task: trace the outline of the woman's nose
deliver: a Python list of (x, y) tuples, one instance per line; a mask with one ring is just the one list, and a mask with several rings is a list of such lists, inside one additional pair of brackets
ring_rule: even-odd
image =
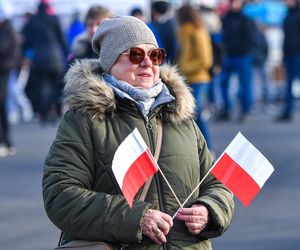
[(144, 59), (141, 64), (141, 66), (153, 67), (152, 66), (152, 62), (149, 56), (146, 54)]

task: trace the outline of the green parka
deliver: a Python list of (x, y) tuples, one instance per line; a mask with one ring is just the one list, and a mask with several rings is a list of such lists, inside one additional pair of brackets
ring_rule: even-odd
[(148, 120), (144, 119), (133, 102), (116, 97), (110, 87), (105, 84), (101, 76), (101, 70), (98, 60), (82, 60), (71, 67), (66, 76), (65, 96), (70, 108), (64, 115), (60, 123), (57, 134), (46, 159), (43, 180), (43, 195), (46, 212), (55, 225), (64, 232), (64, 242), (76, 239), (129, 243), (128, 249), (211, 249), (211, 244), (208, 238), (219, 236), (227, 229), (231, 221), (234, 206), (232, 193), (216, 180), (212, 175), (208, 176), (186, 205), (188, 207), (196, 203), (204, 204), (210, 211), (210, 221), (205, 230), (198, 235), (191, 235), (182, 221), (174, 219), (174, 225), (167, 236), (167, 243), (159, 246), (143, 234), (140, 226), (145, 212), (150, 208), (157, 209), (173, 216), (179, 206), (162, 177), (159, 173), (155, 174), (144, 203), (136, 199), (131, 210), (123, 196), (111, 169), (112, 161), (116, 149), (128, 134), (132, 132), (137, 127), (148, 146), (153, 153), (156, 144), (157, 126), (156, 120), (158, 116), (163, 122), (163, 135), (161, 152), (158, 164), (170, 183), (181, 202), (186, 199), (212, 165), (212, 159), (202, 135), (192, 118), (194, 107), (194, 103), (192, 95), (175, 68), (166, 65), (160, 67), (160, 76), (176, 100), (161, 106), (152, 111)]

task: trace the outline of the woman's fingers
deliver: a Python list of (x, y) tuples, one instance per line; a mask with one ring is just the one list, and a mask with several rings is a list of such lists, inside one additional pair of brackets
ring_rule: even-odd
[(195, 204), (190, 208), (184, 208), (179, 211), (176, 217), (178, 219), (184, 221), (189, 231), (193, 234), (199, 234), (206, 226), (208, 222), (209, 214), (208, 209), (204, 206), (199, 204)]
[(187, 222), (185, 223), (190, 233), (195, 234), (195, 235), (198, 234), (205, 228), (206, 224), (204, 223), (189, 223)]
[(142, 232), (153, 240), (157, 243), (159, 244), (167, 242), (166, 241), (166, 236), (173, 225), (173, 223), (172, 218), (168, 215), (157, 210), (149, 209), (144, 216), (142, 224)]
[(164, 233), (157, 227), (153, 230), (152, 231), (154, 234), (154, 241), (158, 243), (158, 244), (165, 243), (166, 243), (166, 238)]
[(161, 216), (161, 218), (157, 223), (158, 228), (163, 231), (165, 235), (168, 234), (169, 231), (173, 225), (173, 221), (171, 217), (171, 216), (167, 215), (169, 214), (162, 213)]

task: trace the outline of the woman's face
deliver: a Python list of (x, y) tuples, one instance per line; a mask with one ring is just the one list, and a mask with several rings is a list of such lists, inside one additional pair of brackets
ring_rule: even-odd
[(124, 54), (121, 54), (116, 62), (111, 69), (111, 74), (119, 80), (122, 80), (130, 84), (135, 87), (138, 87), (147, 89), (153, 86), (156, 81), (158, 80), (159, 76), (159, 66), (153, 64), (148, 55), (150, 51), (156, 47), (150, 44), (142, 44), (135, 46), (144, 50), (146, 55), (143, 61), (139, 64), (133, 64), (129, 59), (128, 55)]

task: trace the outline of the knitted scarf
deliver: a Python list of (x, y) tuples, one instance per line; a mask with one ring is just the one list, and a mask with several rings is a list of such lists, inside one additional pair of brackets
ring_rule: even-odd
[(163, 98), (160, 98), (159, 104), (173, 100), (174, 98), (169, 92), (160, 79), (150, 88), (148, 89), (137, 87), (135, 87), (124, 81), (116, 79), (113, 75), (107, 73), (103, 73), (102, 76), (106, 83), (111, 86), (114, 91), (119, 97), (123, 98), (127, 98), (133, 100), (137, 105), (142, 114), (146, 117), (149, 113), (152, 108), (156, 107), (155, 102), (156, 104), (156, 99), (161, 93), (164, 89), (163, 94), (164, 92)]

